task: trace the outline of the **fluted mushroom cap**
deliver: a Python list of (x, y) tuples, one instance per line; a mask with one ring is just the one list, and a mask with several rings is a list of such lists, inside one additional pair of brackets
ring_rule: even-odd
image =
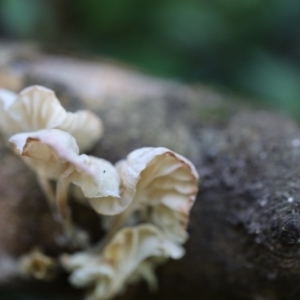
[(96, 157), (84, 155), (80, 155), (80, 166), (83, 165), (88, 168), (89, 172), (82, 172), (79, 167), (70, 177), (72, 183), (80, 187), (85, 197), (96, 212), (106, 215), (116, 215), (123, 211), (129, 204), (125, 199), (120, 197), (119, 191), (120, 183), (120, 178), (118, 173), (114, 166), (108, 161)]
[(135, 150), (128, 155), (126, 159), (119, 162), (116, 166), (121, 177), (122, 197), (132, 199), (132, 203), (128, 209), (142, 211), (148, 222), (152, 222), (159, 227), (162, 231), (171, 241), (181, 243), (185, 241), (187, 237), (186, 228), (188, 222), (190, 210), (195, 200), (198, 190), (198, 174), (193, 164), (188, 160), (182, 156), (166, 148), (161, 147), (157, 148), (152, 148), (148, 147)]
[(28, 165), (40, 176), (50, 179), (60, 180), (63, 179), (80, 187), (84, 194), (88, 199), (91, 205), (98, 213), (110, 215), (117, 214), (128, 206), (120, 197), (119, 192), (119, 187), (120, 181), (118, 173), (112, 164), (102, 159), (85, 155), (79, 155), (79, 149), (74, 138), (66, 132), (56, 129), (49, 129), (34, 132), (24, 133), (20, 133), (12, 136), (9, 141), (15, 153), (21, 156)]
[(80, 150), (85, 150), (89, 148), (101, 137), (103, 129), (101, 121), (96, 115), (89, 111), (80, 111), (73, 113), (66, 111), (62, 106), (52, 90), (39, 86), (31, 86), (21, 91), (18, 95), (6, 90), (0, 89), (0, 119), (5, 122), (0, 122), (0, 130), (8, 137), (14, 134), (24, 132), (28, 132), (45, 129), (60, 129), (69, 133), (75, 137), (79, 146)]
[(75, 139), (69, 133), (56, 129), (47, 129), (33, 132), (19, 133), (12, 136), (9, 140), (11, 146), (14, 152), (23, 158), (26, 164), (27, 164), (40, 176), (51, 179), (57, 179), (62, 176), (66, 177), (75, 171), (75, 167), (79, 162), (78, 158), (79, 156), (79, 149)]
[(127, 281), (134, 272), (139, 268), (140, 264), (149, 258), (154, 257), (161, 257), (166, 258), (172, 255), (169, 248), (169, 244), (165, 240), (159, 229), (150, 224), (144, 224), (133, 227), (125, 227), (120, 230), (103, 250), (101, 254), (93, 253), (81, 253), (70, 256), (66, 256), (62, 258), (63, 266), (68, 270), (74, 270), (69, 280), (76, 287), (96, 286), (88, 295), (86, 299), (91, 300), (110, 299), (122, 291), (126, 285)]

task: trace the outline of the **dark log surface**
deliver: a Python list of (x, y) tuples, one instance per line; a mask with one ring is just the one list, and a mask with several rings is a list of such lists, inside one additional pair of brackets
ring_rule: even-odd
[[(225, 96), (204, 87), (192, 88), (168, 81), (158, 80), (110, 63), (73, 59), (66, 57), (41, 55), (35, 48), (8, 45), (0, 46), (0, 86), (19, 90), (24, 86), (39, 84), (55, 89), (59, 98), (69, 110), (74, 111), (80, 108), (90, 108), (102, 118), (105, 128), (104, 136), (90, 153), (115, 162), (134, 149), (143, 146), (165, 146), (186, 156), (196, 165), (201, 177), (200, 192), (192, 212), (189, 229), (190, 239), (186, 245), (187, 253), (183, 260), (170, 262), (158, 269), (160, 290), (155, 294), (149, 294), (144, 284), (131, 288), (121, 299), (149, 300), (172, 299), (248, 299), (259, 300), (300, 299), (300, 166), (300, 131), (296, 122), (278, 114), (255, 108), (250, 108), (240, 102), (233, 102), (230, 96)], [(47, 204), (37, 184), (34, 175), (10, 151), (1, 140), (0, 198), (0, 280), (4, 286), (13, 276), (13, 260), (36, 245), (42, 245), (49, 254), (56, 255), (64, 250), (57, 241), (61, 230), (60, 226), (52, 220)], [(95, 215), (93, 225), (86, 221), (87, 217), (77, 215), (75, 206), (75, 217), (92, 232), (98, 225)], [(40, 285), (36, 290), (51, 290), (56, 283)], [(60, 284), (62, 293), (74, 299), (75, 295)], [(43, 293), (38, 299), (48, 299)]]

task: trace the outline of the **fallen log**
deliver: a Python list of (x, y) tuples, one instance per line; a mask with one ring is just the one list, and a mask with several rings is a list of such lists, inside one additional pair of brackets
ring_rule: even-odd
[[(111, 62), (92, 61), (56, 55), (47, 55), (35, 48), (6, 45), (0, 48), (3, 53), (0, 60), (0, 87), (18, 90), (25, 86), (39, 84), (54, 89), (65, 107), (72, 111), (82, 108), (90, 109), (102, 118), (105, 128), (104, 135), (91, 152), (114, 163), (136, 148), (144, 146), (165, 146), (188, 157), (196, 166), (201, 178), (199, 195), (192, 212), (189, 228), (190, 238), (186, 246), (187, 254), (182, 260), (172, 261), (158, 269), (160, 290), (154, 295), (149, 293), (143, 284), (130, 289), (121, 299), (256, 299), (298, 299), (300, 295), (299, 281), (300, 273), (300, 241), (299, 188), (300, 131), (296, 122), (276, 113), (248, 106), (241, 102), (233, 101), (232, 97), (202, 86), (190, 87), (171, 81), (157, 79)], [(14, 282), (15, 274), (14, 263), (19, 256), (37, 245), (43, 247), (48, 254), (57, 255), (67, 249), (59, 243), (61, 228), (53, 219), (32, 172), (25, 167), (18, 157), (14, 156), (2, 140), (0, 146), (0, 280), (3, 286)], [(95, 216), (75, 207), (75, 217), (92, 233), (97, 231), (98, 222)], [(93, 239), (97, 239), (102, 233), (95, 233)], [(71, 293), (62, 289), (62, 293)]]

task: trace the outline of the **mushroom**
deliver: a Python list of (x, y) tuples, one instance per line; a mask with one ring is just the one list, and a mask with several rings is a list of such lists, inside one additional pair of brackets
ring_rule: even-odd
[[(152, 272), (150, 276), (154, 277), (152, 269), (146, 267), (146, 263), (149, 258), (161, 258), (165, 259), (174, 255), (173, 251), (169, 249), (169, 245), (158, 228), (151, 224), (144, 224), (133, 227), (126, 227), (119, 230), (113, 238), (105, 247), (102, 252), (78, 253), (70, 256), (66, 255), (61, 258), (62, 264), (66, 270), (73, 272), (69, 279), (72, 285), (79, 287), (93, 286), (94, 288), (88, 295), (86, 299), (91, 300), (106, 300), (111, 298), (123, 291), (128, 282), (132, 282), (131, 276), (134, 276), (134, 281), (147, 277), (149, 270)], [(142, 268), (139, 268), (143, 262)], [(150, 281), (155, 279), (151, 278)]]
[(52, 204), (56, 203), (63, 217), (67, 220), (66, 225), (70, 226), (70, 214), (67, 203), (67, 195), (69, 184), (72, 183), (79, 186), (93, 208), (99, 213), (110, 215), (117, 214), (128, 205), (119, 195), (119, 176), (115, 168), (110, 163), (105, 160), (83, 154), (78, 156), (79, 150), (75, 140), (69, 133), (56, 129), (47, 129), (34, 132), (24, 133), (20, 133), (12, 136), (9, 141), (14, 152), (22, 157), (27, 164), (36, 172), (40, 182), (44, 182), (43, 186), (51, 186), (44, 183), (52, 179), (57, 180), (56, 195), (48, 191), (48, 188), (43, 188)]
[(191, 162), (182, 156), (166, 148), (161, 147), (157, 148), (148, 147), (135, 150), (128, 155), (126, 160), (119, 161), (116, 166), (119, 172), (121, 179), (121, 197), (125, 199), (127, 203), (131, 203), (126, 210), (112, 221), (112, 232), (118, 228), (133, 215), (134, 212), (138, 212), (140, 219), (155, 224), (171, 242), (181, 244), (185, 242), (187, 238), (187, 234), (186, 229), (189, 218), (189, 212), (195, 200), (198, 189), (198, 174), (195, 168)]
[(96, 115), (89, 111), (82, 110), (75, 113), (67, 112), (62, 106), (52, 90), (39, 86), (31, 86), (21, 91), (18, 95), (6, 90), (0, 89), (0, 120), (0, 130), (8, 137), (14, 134), (22, 132), (29, 132), (44, 129), (60, 129), (66, 131), (75, 137), (81, 151), (86, 150), (92, 146), (102, 135), (102, 125), (101, 121)]
[[(48, 130), (41, 130), (36, 132), (24, 133), (20, 133), (12, 136), (9, 140), (11, 146), (14, 152), (22, 157), (23, 161), (32, 169), (36, 172), (39, 183), (45, 194), (46, 195), (51, 206), (55, 205), (55, 196), (50, 185), (49, 180), (58, 180), (61, 178), (65, 178), (75, 170), (75, 165), (79, 155), (79, 148), (74, 138), (66, 132), (55, 129), (50, 129)], [(64, 205), (64, 203), (60, 203), (60, 205)]]
[(32, 276), (34, 278), (38, 280), (49, 280), (53, 278), (55, 271), (57, 265), (54, 259), (44, 254), (38, 247), (28, 253), (20, 257), (19, 262), (19, 268), (20, 274), (26, 277)]

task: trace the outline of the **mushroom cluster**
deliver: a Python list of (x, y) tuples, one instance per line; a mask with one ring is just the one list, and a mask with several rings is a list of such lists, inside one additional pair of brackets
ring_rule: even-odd
[[(68, 189), (71, 183), (80, 188), (85, 200), (102, 218), (108, 233), (95, 247), (86, 246), (81, 252), (70, 254), (63, 254), (60, 259), (60, 264), (66, 271), (71, 273), (70, 283), (77, 287), (89, 287), (88, 300), (98, 300), (111, 299), (124, 290), (125, 286), (141, 279), (147, 280), (151, 289), (156, 286), (154, 267), (170, 258), (179, 259), (184, 255), (183, 243), (187, 240), (188, 235), (186, 231), (190, 212), (198, 191), (198, 174), (192, 163), (182, 156), (166, 148), (160, 147), (156, 148), (148, 147), (135, 150), (114, 166), (106, 160), (80, 153), (88, 149), (102, 136), (102, 124), (98, 117), (89, 111), (79, 111), (75, 113), (66, 112), (52, 91), (41, 86), (34, 86), (25, 89), (17, 95), (9, 91), (0, 89), (0, 130), (7, 139), (12, 149), (36, 174), (39, 183), (54, 212), (54, 216), (62, 220), (69, 240), (75, 239), (74, 226), (71, 221), (71, 213), (68, 203)], [(50, 181), (56, 181), (55, 190)]]

